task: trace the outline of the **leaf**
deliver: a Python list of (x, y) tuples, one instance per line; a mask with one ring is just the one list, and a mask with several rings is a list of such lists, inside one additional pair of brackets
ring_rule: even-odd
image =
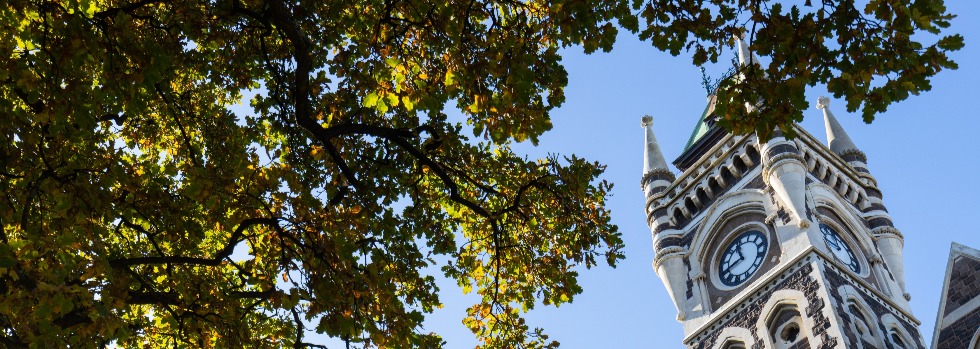
[(415, 105), (413, 101), (407, 96), (402, 96), (401, 100), (406, 109), (406, 110), (411, 111), (413, 110)]
[(455, 78), (455, 74), (451, 70), (447, 70), (445, 74), (444, 81), (444, 85), (448, 87), (456, 84)]
[(364, 97), (362, 105), (366, 107), (375, 107), (379, 101), (379, 97), (377, 93), (376, 92), (372, 92), (370, 93)]

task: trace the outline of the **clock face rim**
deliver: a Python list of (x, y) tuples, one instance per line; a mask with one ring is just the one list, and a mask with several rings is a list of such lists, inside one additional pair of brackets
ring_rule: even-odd
[[(753, 228), (744, 231), (736, 235), (736, 237), (727, 241), (717, 258), (715, 265), (717, 281), (725, 288), (733, 288), (741, 286), (754, 276), (761, 268), (769, 251), (769, 238), (767, 234), (761, 230)], [(741, 258), (745, 258), (744, 253), (751, 253), (751, 247), (746, 250), (742, 243), (747, 244), (755, 243), (755, 255), (752, 259), (751, 263), (745, 271), (733, 275), (745, 276), (730, 283), (727, 276), (731, 269), (742, 264), (738, 262), (734, 265), (730, 265), (725, 269), (725, 265), (729, 255), (736, 253), (733, 247), (738, 246), (737, 251)], [(739, 243), (744, 238), (751, 236), (760, 237), (756, 239)]]
[[(834, 227), (828, 224), (822, 222), (818, 224), (827, 248), (835, 258), (853, 272), (857, 274), (862, 274), (863, 270), (857, 254), (851, 246)], [(846, 261), (841, 258), (839, 250), (833, 247), (837, 245), (837, 242), (831, 241), (831, 236), (843, 245), (843, 251), (850, 260), (851, 261)]]

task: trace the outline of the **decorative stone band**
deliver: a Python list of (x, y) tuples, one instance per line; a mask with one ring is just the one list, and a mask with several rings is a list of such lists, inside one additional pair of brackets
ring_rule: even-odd
[(877, 216), (875, 217), (866, 219), (867, 224), (869, 228), (873, 231), (877, 228), (882, 227), (894, 227), (894, 225), (889, 217), (883, 216)]
[[(673, 173), (666, 169), (654, 169), (647, 172), (641, 179), (641, 188), (643, 191), (646, 198), (646, 203), (647, 213), (655, 210), (657, 196), (656, 194), (663, 192), (676, 179)], [(652, 225), (653, 218), (648, 216), (648, 225)], [(660, 180), (661, 185), (653, 185)]]
[(870, 173), (867, 169), (859, 166), (853, 166), (858, 177), (864, 180), (865, 187), (869, 186), (873, 187), (877, 187), (877, 181)]
[(660, 206), (650, 212), (648, 216), (649, 219), (655, 219), (662, 218), (667, 216), (667, 208), (664, 206)]
[(855, 161), (867, 164), (867, 159), (866, 155), (862, 151), (855, 149), (848, 149), (843, 151), (838, 155), (846, 162), (853, 162)]
[(876, 240), (881, 238), (894, 237), (904, 240), (904, 236), (898, 229), (891, 226), (879, 226), (871, 230), (872, 237)]
[(692, 236), (688, 233), (689, 234), (677, 235), (669, 235), (657, 240), (654, 247), (655, 252), (659, 253), (659, 251), (667, 249), (673, 247), (680, 247), (685, 248), (690, 245)]
[(883, 204), (879, 203), (872, 203), (867, 206), (869, 207), (864, 208), (861, 210), (863, 213), (867, 213), (875, 211), (882, 211), (888, 213), (887, 209)]
[(877, 188), (873, 187), (865, 187), (865, 191), (869, 197), (877, 198), (878, 200), (882, 199), (882, 193)]
[(668, 222), (657, 223), (655, 220), (650, 226), (652, 227), (652, 233), (654, 234), (658, 234), (664, 231), (669, 230), (673, 228), (672, 224)]
[[(662, 206), (656, 208), (649, 212), (647, 218), (647, 222), (649, 227), (653, 228), (653, 233), (657, 233), (671, 227), (671, 224), (669, 224), (669, 219), (665, 219), (667, 216), (667, 208)], [(648, 208), (652, 204), (648, 201)]]
[(657, 180), (663, 180), (669, 183), (673, 182), (676, 178), (674, 174), (670, 170), (666, 169), (661, 169), (653, 169), (644, 174), (641, 180), (641, 189), (645, 189), (647, 185), (651, 184)]
[(788, 143), (778, 144), (773, 146), (766, 149), (765, 154), (765, 158), (770, 159), (780, 154), (787, 153), (799, 153), (798, 148), (793, 143), (787, 142)]
[(668, 258), (678, 258), (683, 257), (686, 253), (686, 249), (681, 247), (674, 246), (672, 247), (668, 247), (656, 252), (656, 256), (654, 257), (653, 266), (655, 270)]
[(661, 198), (654, 195), (662, 191), (667, 187), (655, 187), (646, 193), (646, 199), (645, 206), (648, 213), (648, 221), (651, 221), (653, 219), (652, 215), (658, 211), (663, 211), (664, 213), (660, 216), (666, 215), (666, 208), (659, 206), (658, 200)]
[(795, 160), (801, 163), (805, 162), (803, 158), (799, 153), (782, 153), (769, 158), (765, 162), (764, 160), (763, 179), (768, 181), (770, 170), (778, 164), (784, 161), (788, 161)]

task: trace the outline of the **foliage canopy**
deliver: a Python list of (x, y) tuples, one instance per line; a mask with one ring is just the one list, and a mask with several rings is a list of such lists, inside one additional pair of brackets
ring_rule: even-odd
[[(549, 111), (562, 104), (567, 80), (558, 49), (580, 44), (586, 52), (611, 49), (619, 28), (625, 28), (673, 55), (690, 52), (696, 65), (715, 60), (743, 28), (749, 28), (753, 49), (773, 59), (768, 68), (738, 72), (744, 79), (726, 79), (718, 91), (724, 125), (737, 131), (767, 133), (801, 118), (804, 87), (824, 83), (853, 110), (863, 106), (867, 120), (893, 102), (929, 89), (929, 78), (942, 69), (956, 67), (944, 54), (962, 46), (961, 36), (947, 36), (928, 47), (913, 40), (919, 32), (939, 33), (951, 17), (938, 0), (902, 2), (871, 0), (864, 10), (827, 0), (813, 8), (746, 0), (386, 1), (173, 0), (9, 0), (0, 5), (0, 215), (0, 343), (8, 347), (178, 346), (183, 347), (305, 347), (307, 334), (314, 330), (365, 347), (438, 347), (440, 336), (419, 331), (424, 316), (440, 304), (432, 272), (441, 273), (482, 296), (463, 321), (488, 348), (558, 346), (540, 330), (527, 326), (520, 314), (539, 303), (561, 305), (582, 291), (577, 282), (577, 266), (616, 265), (623, 243), (603, 203), (612, 186), (599, 178), (604, 166), (572, 156), (529, 160), (510, 150), (512, 142), (533, 141), (550, 128)], [(465, 123), (451, 121), (443, 111), (453, 106), (465, 113)], [(235, 115), (229, 107), (247, 99), (254, 112)], [(743, 100), (760, 100), (761, 108), (746, 113)]]

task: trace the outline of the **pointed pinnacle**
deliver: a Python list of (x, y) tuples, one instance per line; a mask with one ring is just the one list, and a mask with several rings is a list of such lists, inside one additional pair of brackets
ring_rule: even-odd
[(816, 106), (819, 109), (823, 110), (828, 145), (832, 151), (838, 154), (843, 154), (850, 151), (859, 151), (859, 150), (829, 109), (830, 103), (830, 99), (826, 97), (819, 97)]
[(655, 169), (668, 169), (667, 164), (654, 134), (652, 127), (653, 121), (653, 116), (645, 115), (641, 120), (641, 126), (645, 128), (645, 141), (646, 145), (644, 151), (644, 167), (643, 172), (647, 173)]

